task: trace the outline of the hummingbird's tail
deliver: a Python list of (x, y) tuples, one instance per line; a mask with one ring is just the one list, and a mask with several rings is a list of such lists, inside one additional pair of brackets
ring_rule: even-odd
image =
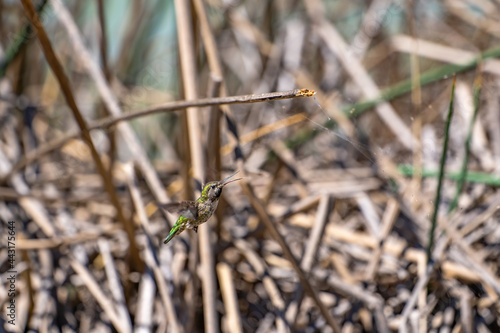
[(185, 228), (186, 227), (182, 224), (180, 224), (180, 225), (176, 223), (177, 224), (173, 226), (169, 234), (162, 243), (166, 244), (171, 240), (177, 235), (181, 233)]
[(162, 243), (166, 244), (171, 240), (177, 235), (177, 231), (179, 231), (175, 229), (177, 228), (172, 228), (169, 234)]
[(170, 233), (165, 239), (163, 242), (165, 244), (166, 244), (175, 237), (177, 233), (176, 230), (172, 229)]

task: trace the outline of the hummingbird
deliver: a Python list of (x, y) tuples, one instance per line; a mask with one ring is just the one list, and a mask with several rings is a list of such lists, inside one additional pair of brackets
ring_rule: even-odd
[(180, 215), (175, 224), (171, 229), (169, 234), (162, 243), (166, 244), (176, 236), (182, 232), (187, 228), (192, 229), (197, 233), (198, 226), (208, 220), (216, 209), (224, 186), (232, 182), (243, 179), (244, 178), (239, 178), (228, 181), (228, 179), (232, 177), (240, 171), (237, 171), (221, 181), (214, 181), (206, 183), (203, 187), (200, 197), (195, 201), (185, 201), (173, 203), (161, 204), (156, 205), (172, 213), (176, 213)]

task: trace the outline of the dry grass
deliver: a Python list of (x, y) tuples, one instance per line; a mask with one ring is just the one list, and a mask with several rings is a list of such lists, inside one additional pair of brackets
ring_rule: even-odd
[[(0, 1), (0, 208), (1, 325), (6, 331), (166, 332), (495, 332), (500, 331), (500, 116), (499, 109), (500, 5), (494, 1), (397, 2), (259, 1), (192, 1), (154, 2), (82, 1), (74, 2), (21, 0), (22, 4)], [(222, 178), (237, 169), (246, 179), (226, 187), (217, 212), (197, 233), (187, 230), (165, 246), (161, 242), (178, 216), (156, 209), (155, 203), (195, 199), (204, 181)], [(453, 74), (457, 74), (444, 174), (439, 174)], [(15, 326), (8, 315), (10, 300), (15, 300)], [(429, 234), (436, 214), (434, 238)], [(437, 192), (439, 176), (443, 178), (441, 192)]]

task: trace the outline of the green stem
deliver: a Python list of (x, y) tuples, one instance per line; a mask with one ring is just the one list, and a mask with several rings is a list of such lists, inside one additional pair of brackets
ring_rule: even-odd
[[(466, 182), (480, 183), (496, 187), (500, 187), (500, 175), (489, 174), (487, 173), (467, 171), (465, 178)], [(417, 171), (415, 171), (413, 165), (405, 164), (398, 165), (398, 170), (402, 175), (410, 177), (414, 175)], [(420, 172), (421, 170), (421, 176), (427, 178), (436, 178), (439, 174), (438, 170), (423, 169), (418, 171)], [(448, 172), (445, 174), (445, 178), (457, 181), (461, 178), (461, 172)]]
[[(420, 85), (426, 85), (442, 79), (445, 77), (470, 69), (478, 65), (482, 61), (489, 58), (495, 58), (500, 57), (500, 45), (483, 52), (466, 64), (460, 65), (449, 64), (433, 69), (427, 71), (421, 74), (420, 79)], [(395, 84), (383, 90), (378, 98), (366, 101), (362, 101), (344, 108), (343, 112), (350, 117), (358, 115), (384, 101), (388, 101), (407, 93), (411, 92), (412, 88), (412, 82), (411, 78)]]
[(455, 86), (456, 80), (456, 76), (454, 76), (452, 87), (448, 114), (445, 129), (443, 149), (440, 162), (440, 166), (438, 180), (438, 186), (436, 191), (436, 195), (434, 203), (434, 208), (433, 215), (431, 221), (431, 227), (429, 233), (429, 242), (427, 250), (427, 262), (428, 264), (431, 260), (432, 251), (434, 243), (434, 236), (437, 223), (437, 217), (441, 195), (442, 185), (444, 177), (444, 169), (446, 161), (448, 143), (449, 139), (449, 130), (453, 113), (453, 106)]

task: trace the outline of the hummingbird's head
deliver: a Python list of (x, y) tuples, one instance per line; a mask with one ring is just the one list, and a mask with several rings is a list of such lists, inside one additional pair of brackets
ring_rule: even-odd
[(220, 197), (220, 196), (222, 192), (222, 188), (223, 187), (219, 186), (219, 182), (213, 181), (215, 182), (210, 182), (206, 184), (205, 185), (202, 192), (202, 197), (204, 197), (212, 199)]
[(240, 171), (238, 171), (221, 181), (215, 181), (207, 183), (203, 188), (201, 196), (210, 199), (214, 200), (219, 198), (222, 193), (222, 190), (224, 186), (232, 182), (242, 179), (243, 178), (240, 178), (228, 181), (226, 181)]

